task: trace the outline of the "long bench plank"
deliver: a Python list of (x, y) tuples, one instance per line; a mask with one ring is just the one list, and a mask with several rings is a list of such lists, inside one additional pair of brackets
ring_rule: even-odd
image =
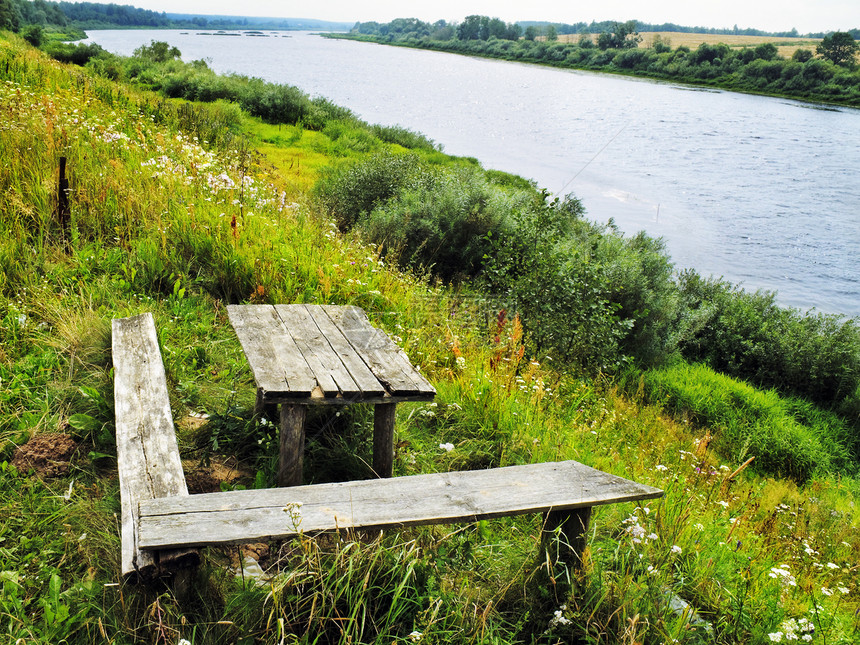
[(465, 522), (504, 516), (585, 508), (597, 505), (657, 498), (663, 495), (661, 490), (602, 472), (573, 461), (568, 461), (473, 471), (454, 472), (274, 489), (237, 491), (140, 501), (139, 546), (145, 549), (161, 549), (184, 546), (226, 545), (265, 539), (286, 539), (300, 534), (343, 529), (376, 529), (426, 524)]
[(112, 320), (112, 353), (115, 377), (114, 384), (118, 473), (121, 496), (121, 542), (123, 575), (138, 574), (144, 577), (154, 575), (164, 564), (197, 559), (197, 554), (188, 552), (155, 554), (140, 551), (137, 513), (139, 500), (175, 496), (188, 496), (187, 489), (175, 435), (165, 373), (159, 349), (153, 317), (146, 313), (137, 316)]

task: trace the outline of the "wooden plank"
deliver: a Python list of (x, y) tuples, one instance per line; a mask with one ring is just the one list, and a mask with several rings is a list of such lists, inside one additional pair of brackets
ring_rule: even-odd
[(285, 328), (292, 337), (303, 356), (323, 394), (328, 397), (341, 393), (345, 396), (353, 396), (360, 395), (360, 389), (350, 375), (348, 371), (332, 348), (304, 305), (275, 305), (275, 309)]
[(362, 397), (375, 396), (381, 396), (385, 394), (384, 388), (340, 330), (327, 314), (324, 306), (314, 305), (306, 305), (307, 310), (335, 353), (336, 353), (354, 381), (361, 391)]
[(464, 522), (525, 513), (540, 513), (661, 497), (663, 491), (596, 470), (572, 461), (474, 471), (454, 472), (263, 490), (236, 491), (143, 501), (140, 505), (140, 543), (143, 548), (160, 549), (171, 547), (233, 544), (270, 538), (285, 539), (299, 534), (342, 529), (378, 529), (437, 523)]
[(139, 551), (138, 520), (138, 504), (139, 500), (188, 495), (174, 430), (165, 373), (159, 349), (153, 317), (148, 313), (112, 321), (112, 352), (115, 378), (114, 385), (118, 474), (121, 497), (121, 555), (123, 576), (135, 573), (152, 576), (163, 562), (173, 559), (180, 560), (191, 554), (164, 554), (159, 560), (150, 553)]
[(412, 365), (405, 353), (382, 331), (372, 326), (363, 310), (353, 306), (339, 307), (323, 305), (324, 309), (375, 375), (388, 389), (392, 395), (409, 395), (420, 394), (430, 396), (436, 395), (435, 389)]
[(248, 360), (263, 401), (268, 401), (270, 397), (280, 395), (294, 398), (309, 397), (316, 386), (312, 371), (274, 309), (271, 305), (228, 305), (227, 310), (230, 321), (236, 332)]

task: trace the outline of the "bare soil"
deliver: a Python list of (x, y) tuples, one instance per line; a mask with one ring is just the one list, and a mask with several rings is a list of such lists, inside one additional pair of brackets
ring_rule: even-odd
[(16, 450), (11, 463), (22, 473), (33, 471), (35, 475), (41, 478), (50, 478), (66, 476), (69, 472), (71, 461), (78, 447), (73, 438), (64, 434), (41, 434), (36, 436)]

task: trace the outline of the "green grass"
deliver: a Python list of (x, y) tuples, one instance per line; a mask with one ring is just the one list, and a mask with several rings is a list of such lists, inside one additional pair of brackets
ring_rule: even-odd
[[(248, 150), (237, 131), (204, 148), (180, 130), (181, 111), (153, 97), (51, 62), (18, 41), (0, 39), (0, 155), (0, 222), (6, 233), (0, 240), (0, 628), (3, 640), (39, 643), (407, 643), (411, 642), (502, 643), (765, 642), (791, 619), (815, 622), (815, 642), (850, 643), (858, 636), (856, 563), (860, 558), (856, 479), (814, 469), (800, 482), (747, 469), (735, 474), (747, 453), (718, 444), (720, 428), (704, 417), (691, 424), (563, 365), (530, 357), (520, 321), (499, 315), (479, 293), (441, 288), (380, 263), (376, 249), (346, 235), (308, 206), (303, 193), (338, 147), (324, 132), (311, 133), (269, 126), (249, 125), (250, 136), (269, 140), (270, 162)], [(274, 429), (253, 416), (253, 379), (224, 311), (228, 302), (356, 303), (398, 342), (440, 391), (436, 403), (397, 406), (397, 475), (574, 458), (592, 466), (667, 490), (664, 501), (596, 508), (583, 572), (575, 575), (539, 558), (540, 517), (509, 518), (450, 527), (423, 527), (380, 535), (341, 535), (267, 545), (270, 578), (258, 585), (233, 573), (236, 550), (208, 550), (192, 579), (135, 586), (120, 580), (109, 320), (150, 310), (155, 318), (186, 470), (229, 464), (241, 474), (223, 487), (267, 485), (272, 478)], [(314, 480), (362, 476), (369, 435), (369, 409), (346, 418), (314, 418), (309, 440), (307, 472)], [(68, 474), (45, 480), (10, 465), (17, 448), (32, 435), (68, 434), (79, 443)], [(61, 231), (53, 212), (59, 155), (69, 158), (71, 227)], [(720, 381), (711, 388), (741, 392), (747, 410), (780, 408), (768, 395)], [(782, 408), (800, 424), (814, 428), (814, 411)], [(686, 600), (708, 627), (673, 609), (674, 597)], [(190, 413), (209, 415), (209, 423), (195, 430), (184, 422)], [(315, 159), (288, 175), (289, 159)]]
[(686, 415), (697, 426), (712, 429), (714, 447), (738, 464), (754, 457), (754, 467), (762, 472), (805, 482), (817, 472), (825, 476), (829, 473), (855, 474), (857, 466), (856, 442), (849, 427), (843, 419), (818, 409), (803, 400), (783, 397), (774, 391), (757, 389), (745, 383), (717, 373), (703, 365), (679, 364), (669, 368), (647, 371), (642, 378), (642, 385), (649, 400), (660, 403), (677, 414)]

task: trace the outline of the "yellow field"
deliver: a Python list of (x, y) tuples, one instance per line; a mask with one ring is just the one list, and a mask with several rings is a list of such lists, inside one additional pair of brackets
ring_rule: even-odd
[[(789, 57), (798, 49), (808, 49), (813, 51), (821, 39), (735, 35), (702, 34), (681, 32), (639, 32), (642, 37), (639, 47), (651, 47), (657, 35), (673, 48), (684, 45), (694, 49), (703, 43), (713, 44), (722, 43), (726, 44), (733, 48), (754, 47), (763, 43), (772, 43), (776, 45), (780, 56)], [(559, 35), (559, 42), (578, 42), (579, 34)], [(597, 34), (592, 35), (596, 43)]]

